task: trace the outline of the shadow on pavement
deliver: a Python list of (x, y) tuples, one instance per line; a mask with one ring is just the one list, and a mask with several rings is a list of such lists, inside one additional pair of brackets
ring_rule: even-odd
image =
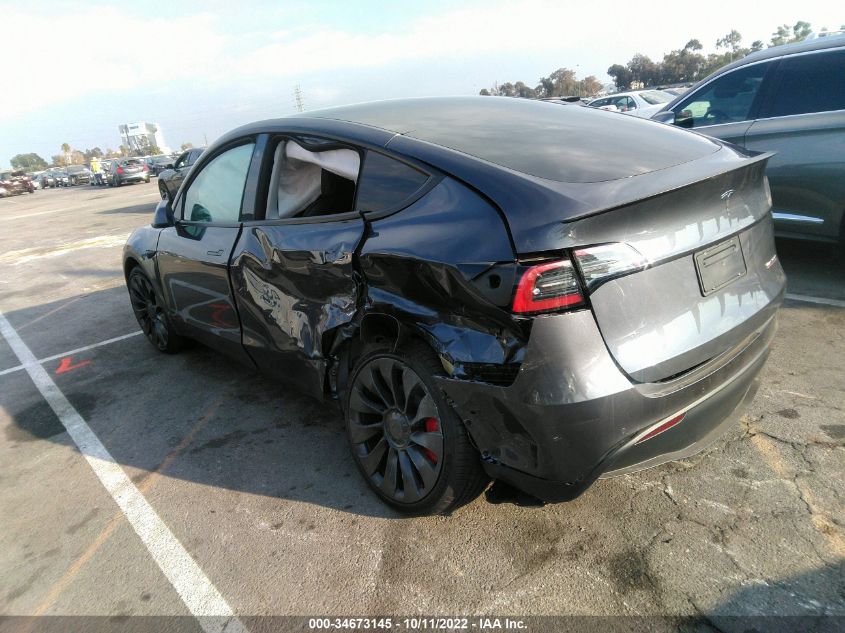
[(829, 299), (845, 300), (845, 245), (805, 241), (801, 240), (778, 238), (776, 244), (778, 255), (788, 279), (788, 292), (791, 293)]
[[(45, 369), (113, 456), (137, 483), (165, 466), (160, 474), (210, 486), (305, 502), (362, 515), (399, 518), (369, 491), (351, 459), (339, 406), (332, 402), (320, 403), (198, 344), (177, 355), (161, 354), (141, 335), (74, 355), (67, 365), (80, 365), (71, 371), (59, 371), (61, 359), (43, 364)], [(5, 314), (32, 351), (42, 358), (96, 342), (97, 334), (81, 322), (105, 307), (112, 311), (122, 304), (131, 315), (125, 288), (118, 287), (74, 298), (73, 306), (63, 313), (60, 305), (72, 303), (67, 299)], [(14, 424), (2, 430), (11, 444), (42, 440), (71, 444), (63, 427), (23, 370), (1, 377), (0, 403)], [(36, 318), (44, 319), (35, 328), (22, 327)], [(111, 318), (129, 324), (128, 315), (118, 314)], [(55, 328), (70, 330), (57, 338)]]

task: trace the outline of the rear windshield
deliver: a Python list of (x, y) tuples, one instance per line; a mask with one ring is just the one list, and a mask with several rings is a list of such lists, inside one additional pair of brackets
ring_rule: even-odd
[(72, 166), (67, 169), (68, 173), (79, 173), (85, 171), (86, 168), (81, 166)]
[(532, 100), (506, 97), (441, 98), (413, 99), (341, 107), (307, 115), (360, 122), (452, 149), (513, 170), (545, 179), (566, 182), (594, 182), (621, 179), (665, 168), (693, 160), (718, 151), (719, 145), (702, 137), (674, 127), (588, 107), (566, 107)]
[(643, 100), (652, 105), (668, 103), (676, 96), (666, 92), (654, 90), (655, 91), (646, 91), (639, 93), (640, 96)]

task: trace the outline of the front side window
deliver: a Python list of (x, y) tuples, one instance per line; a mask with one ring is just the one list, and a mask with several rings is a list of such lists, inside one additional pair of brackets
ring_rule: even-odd
[(641, 98), (648, 104), (653, 105), (661, 104), (670, 102), (674, 97), (674, 95), (663, 91), (654, 90), (652, 91), (647, 91), (639, 93)]
[(777, 117), (801, 114), (832, 111), (845, 109), (845, 48), (833, 51), (795, 56), (783, 59), (776, 73), (780, 78), (776, 85), (769, 110), (764, 116)]
[(190, 151), (186, 151), (177, 159), (174, 165), (174, 169), (179, 169), (188, 166), (188, 159), (190, 155)]
[(674, 108), (676, 115), (676, 124), (682, 127), (692, 128), (744, 121), (749, 120), (752, 107), (761, 87), (765, 75), (772, 62), (766, 62), (743, 67), (728, 73), (714, 80), (695, 93), (691, 95)]
[(357, 210), (363, 212), (377, 212), (396, 208), (418, 191), (428, 179), (428, 175), (406, 164), (370, 150), (367, 154), (362, 171), (357, 199)]
[(205, 165), (190, 185), (185, 195), (183, 214), (183, 220), (197, 222), (208, 222), (232, 224), (239, 221), (244, 189), (254, 146), (252, 142), (229, 150), (219, 155)]

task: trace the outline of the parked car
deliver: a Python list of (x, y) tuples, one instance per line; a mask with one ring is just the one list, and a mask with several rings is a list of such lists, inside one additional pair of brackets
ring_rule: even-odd
[(633, 91), (615, 94), (590, 101), (587, 106), (597, 108), (623, 112), (637, 117), (648, 118), (661, 109), (663, 105), (673, 100), (675, 95), (659, 90), (645, 90), (641, 91)]
[(41, 172), (34, 172), (25, 174), (32, 184), (33, 188), (37, 190), (42, 188), (41, 179)]
[(56, 170), (57, 169), (51, 168), (41, 173), (41, 184), (43, 189), (49, 188), (53, 188), (57, 186), (55, 174)]
[(119, 159), (111, 162), (107, 177), (109, 186), (117, 187), (127, 183), (138, 182), (150, 183), (150, 176), (147, 167), (141, 159), (135, 158), (127, 158), (125, 159)]
[(79, 165), (72, 165), (67, 168), (68, 180), (68, 186), (73, 186), (81, 184), (87, 184), (91, 182), (92, 176), (92, 172), (87, 167)]
[(176, 195), (160, 201), (151, 224), (133, 231), (124, 250), (124, 268), (132, 309), (146, 337), (162, 352), (176, 352), (185, 338), (195, 338), (320, 398), (336, 398), (341, 404), (354, 459), (365, 480), (382, 500), (407, 513), (443, 513), (477, 496), (490, 477), (550, 503), (574, 498), (601, 476), (620, 474), (694, 454), (731, 426), (753, 394), (775, 330), (775, 316), (785, 292), (785, 278), (775, 251), (765, 169), (768, 155), (752, 156), (726, 143), (633, 117), (612, 117), (593, 109), (494, 96), (397, 100), (335, 108), (244, 126), (222, 137), (198, 159)]
[(731, 142), (749, 150), (775, 152), (768, 165), (767, 171), (772, 193), (776, 231), (779, 235), (815, 240), (845, 242), (845, 144), (845, 35), (834, 35), (761, 50), (725, 67), (696, 84), (689, 92), (668, 104), (654, 118)]
[(22, 171), (5, 171), (0, 173), (0, 183), (9, 195), (17, 195), (25, 193), (34, 193), (34, 187), (28, 176)]
[(69, 177), (68, 173), (66, 169), (58, 169), (54, 171), (54, 176), (55, 182), (57, 187), (65, 187), (69, 186)]
[(158, 155), (149, 158), (146, 162), (151, 175), (158, 177), (160, 172), (166, 169), (173, 169), (175, 159), (167, 155)]
[(190, 148), (182, 153), (175, 161), (172, 169), (167, 169), (160, 171), (158, 175), (159, 191), (162, 199), (168, 199), (174, 197), (184, 178), (197, 160), (204, 153), (205, 148)]

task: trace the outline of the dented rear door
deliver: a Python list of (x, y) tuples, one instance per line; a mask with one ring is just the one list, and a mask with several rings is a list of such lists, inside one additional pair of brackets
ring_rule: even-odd
[(324, 353), (329, 343), (326, 334), (350, 321), (355, 314), (358, 292), (352, 257), (364, 234), (365, 222), (353, 212), (310, 221), (282, 220), (246, 223), (234, 250), (231, 266), (231, 275), (243, 329), (243, 345), (259, 368), (318, 397), (322, 395), (326, 364)]

